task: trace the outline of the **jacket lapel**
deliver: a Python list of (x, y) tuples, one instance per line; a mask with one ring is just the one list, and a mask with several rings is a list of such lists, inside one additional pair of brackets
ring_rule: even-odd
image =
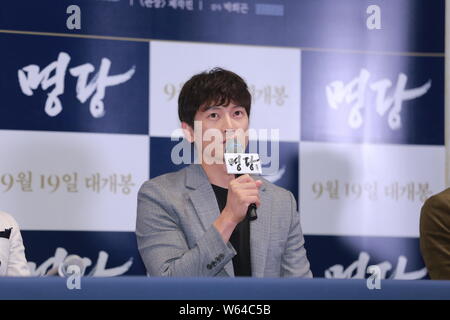
[[(215, 194), (205, 172), (201, 166), (193, 164), (187, 168), (186, 179), (186, 187), (190, 188), (189, 196), (199, 218), (205, 231), (210, 227), (219, 215), (220, 213)], [(234, 273), (232, 261), (228, 262), (224, 268), (230, 277), (234, 277)]]
[[(266, 192), (265, 181), (263, 180), (263, 184), (260, 189), (260, 198), (261, 204), (257, 211), (257, 219), (250, 222), (250, 232), (251, 254), (252, 276), (257, 277), (263, 277), (264, 273), (270, 235), (271, 199), (270, 195)], [(252, 177), (256, 179), (260, 177)]]

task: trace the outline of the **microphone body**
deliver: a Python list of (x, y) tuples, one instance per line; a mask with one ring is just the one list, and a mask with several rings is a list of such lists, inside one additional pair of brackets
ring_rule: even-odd
[[(257, 173), (261, 174), (259, 155), (255, 154), (245, 154), (244, 146), (235, 139), (229, 139), (226, 143), (225, 151), (225, 155), (224, 155), (227, 168), (227, 171), (229, 174), (234, 173), (236, 179), (246, 173)], [(256, 204), (252, 202), (248, 207), (246, 218), (250, 221), (257, 220)], [(240, 173), (240, 172), (244, 167), (249, 167), (251, 171)], [(233, 165), (237, 165), (237, 171), (239, 172), (234, 171)], [(246, 159), (241, 164), (242, 157)], [(250, 157), (252, 161), (248, 161)]]

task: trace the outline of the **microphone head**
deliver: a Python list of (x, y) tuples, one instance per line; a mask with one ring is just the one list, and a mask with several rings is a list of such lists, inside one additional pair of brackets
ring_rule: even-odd
[(243, 145), (236, 140), (238, 139), (230, 139), (226, 141), (225, 152), (226, 153), (244, 153), (245, 151), (245, 149)]

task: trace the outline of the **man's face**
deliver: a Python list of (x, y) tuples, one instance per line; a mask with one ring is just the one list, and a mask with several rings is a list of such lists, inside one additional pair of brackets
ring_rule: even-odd
[(245, 108), (234, 103), (230, 102), (228, 106), (202, 106), (197, 112), (194, 119), (194, 129), (187, 125), (189, 132), (193, 138), (198, 152), (202, 151), (202, 161), (208, 164), (217, 163), (223, 163), (223, 155), (226, 141), (230, 139), (236, 139), (245, 148), (248, 142), (248, 137), (247, 132), (249, 123), (249, 119)]

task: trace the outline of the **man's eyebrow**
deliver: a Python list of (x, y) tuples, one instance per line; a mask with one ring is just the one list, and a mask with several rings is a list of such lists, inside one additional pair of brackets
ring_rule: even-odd
[[(221, 108), (226, 108), (229, 106), (207, 106), (209, 107), (205, 107), (201, 109), (202, 112), (206, 112), (210, 110), (213, 110)], [(244, 107), (240, 105), (236, 105), (231, 108), (244, 108)]]
[(201, 109), (202, 112), (206, 112), (212, 109), (218, 109), (223, 107), (221, 106), (207, 106), (209, 107), (205, 107)]

